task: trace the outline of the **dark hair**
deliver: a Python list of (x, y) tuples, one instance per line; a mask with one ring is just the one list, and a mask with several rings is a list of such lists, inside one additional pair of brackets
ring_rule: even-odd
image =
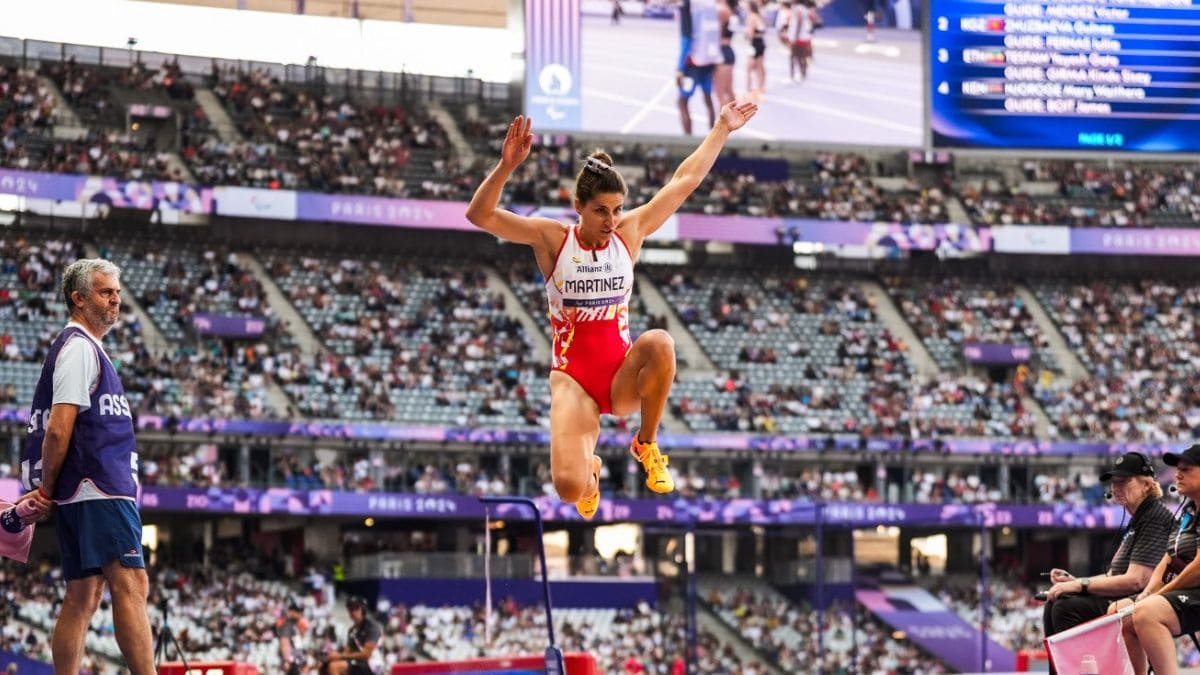
[(627, 194), (627, 187), (620, 173), (614, 168), (612, 157), (602, 150), (597, 149), (587, 157), (576, 179), (575, 198), (582, 203), (586, 203), (598, 194), (613, 193)]

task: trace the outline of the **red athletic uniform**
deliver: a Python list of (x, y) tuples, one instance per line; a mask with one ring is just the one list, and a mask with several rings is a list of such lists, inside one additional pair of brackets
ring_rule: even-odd
[(561, 371), (574, 378), (596, 402), (601, 413), (611, 413), (611, 388), (614, 377), (631, 345), (628, 320), (628, 305), (634, 282), (634, 263), (628, 247), (616, 233), (603, 248), (590, 249), (583, 245), (578, 238), (578, 226), (572, 226), (556, 257), (553, 273), (546, 286), (553, 337), (553, 370)]

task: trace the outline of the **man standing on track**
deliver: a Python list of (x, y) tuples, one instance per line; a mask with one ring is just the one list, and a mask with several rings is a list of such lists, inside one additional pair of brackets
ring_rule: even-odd
[(118, 320), (121, 300), (120, 268), (105, 259), (80, 259), (64, 271), (61, 288), (71, 320), (50, 347), (34, 395), (21, 470), (23, 484), (48, 509), (51, 502), (58, 507), (57, 529), (67, 590), (51, 641), (56, 675), (78, 674), (88, 628), (107, 584), (112, 597), (116, 640), (132, 675), (154, 674), (152, 637), (147, 611), (148, 582), (141, 543), (142, 525), (136, 501), (138, 465), (132, 413), (121, 382), (100, 341)]

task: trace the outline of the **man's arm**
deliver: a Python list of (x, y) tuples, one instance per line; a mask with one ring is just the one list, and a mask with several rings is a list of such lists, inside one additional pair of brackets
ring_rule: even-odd
[(42, 479), (41, 488), (46, 497), (52, 497), (64, 462), (78, 412), (80, 406), (67, 403), (60, 403), (52, 406), (47, 428), (42, 445)]
[(25, 502), (31, 502), (33, 506), (33, 512), (22, 518), (22, 524), (29, 525), (45, 521), (49, 516), (50, 511), (53, 505), (52, 501), (42, 495), (38, 488), (19, 497), (13, 506), (19, 505)]
[(42, 489), (47, 498), (53, 496), (72, 436), (77, 415), (90, 407), (93, 387), (99, 375), (99, 356), (88, 338), (76, 337), (68, 340), (59, 353), (54, 370), (52, 403), (42, 447)]

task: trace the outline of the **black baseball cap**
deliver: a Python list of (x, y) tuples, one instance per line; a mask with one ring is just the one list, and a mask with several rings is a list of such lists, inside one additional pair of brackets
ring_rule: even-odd
[(366, 601), (362, 597), (351, 595), (346, 600), (345, 605), (348, 611), (356, 608), (363, 609), (365, 612), (366, 606)]
[(1185, 459), (1195, 465), (1200, 466), (1200, 444), (1196, 444), (1179, 453), (1165, 453), (1162, 458), (1164, 463), (1169, 466), (1178, 466), (1179, 462)]
[(1111, 468), (1100, 475), (1100, 480), (1107, 483), (1114, 477), (1147, 476), (1155, 477), (1155, 471), (1151, 460), (1146, 455), (1135, 452), (1129, 452), (1118, 457)]
[(290, 611), (302, 612), (303, 611), (302, 607), (298, 601), (293, 599), (289, 602), (288, 609)]

